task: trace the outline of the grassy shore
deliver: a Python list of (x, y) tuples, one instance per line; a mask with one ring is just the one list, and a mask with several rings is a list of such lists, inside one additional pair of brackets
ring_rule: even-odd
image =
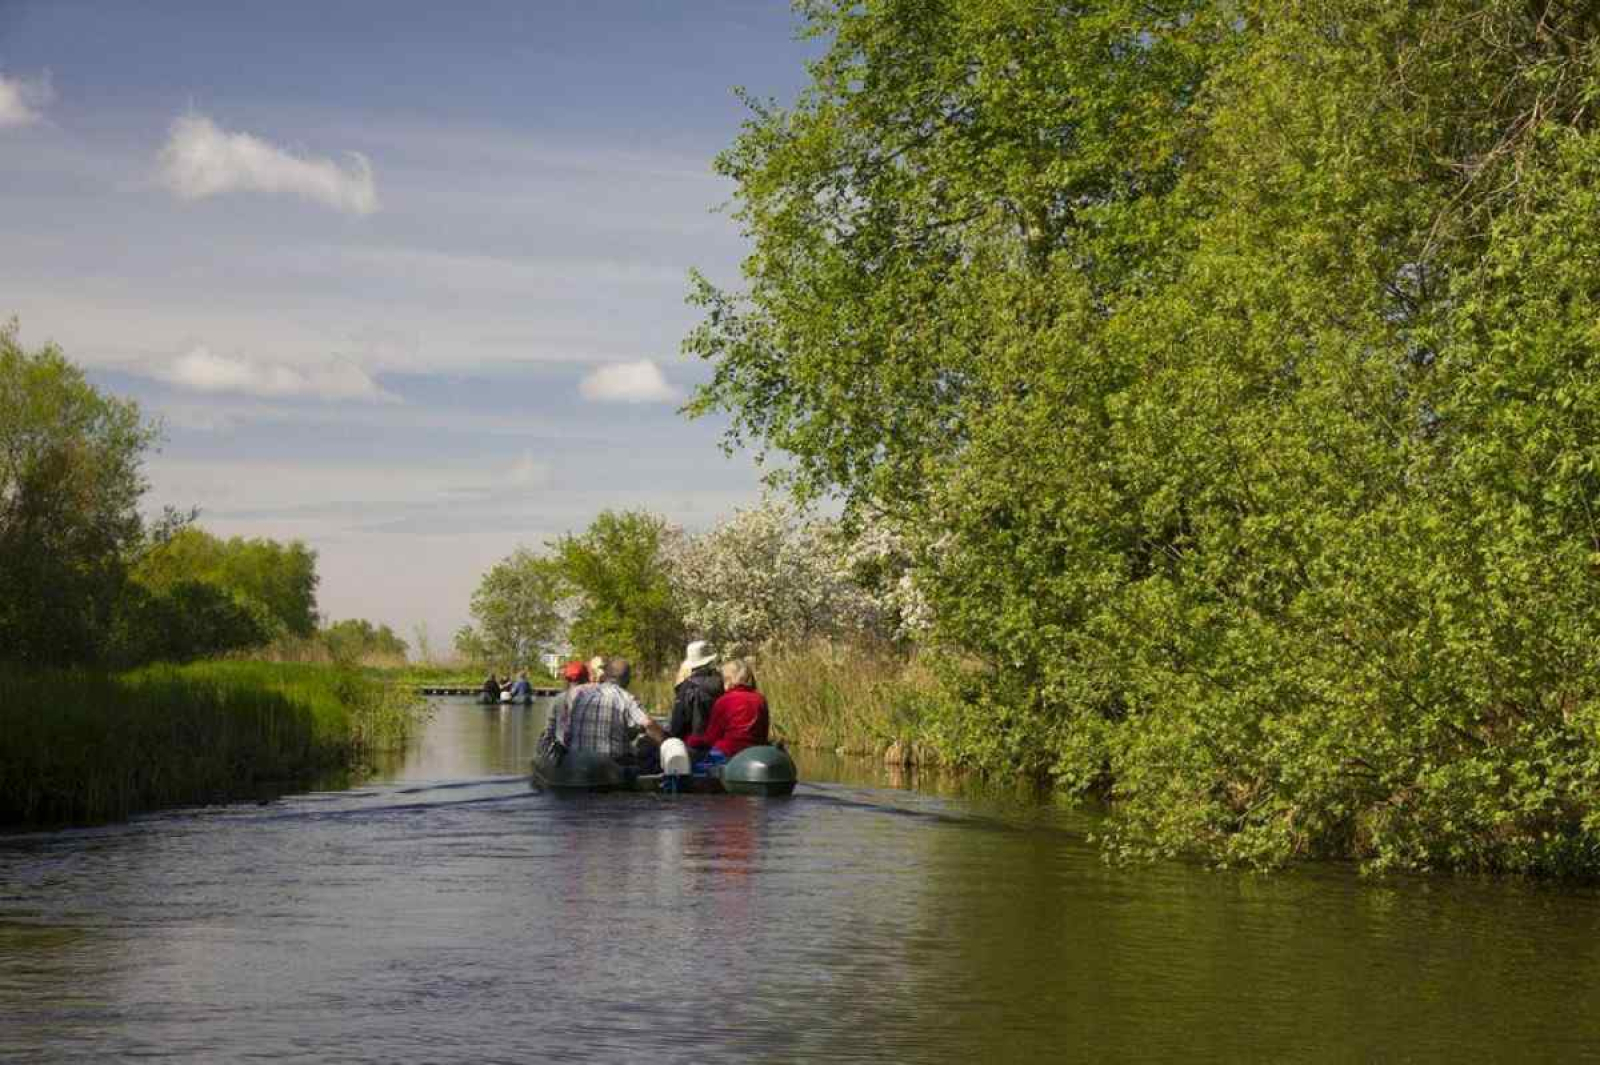
[[(264, 648), (251, 651), (239, 660), (283, 664), (302, 664), (345, 667), (360, 670), (372, 678), (403, 687), (459, 687), (478, 688), (491, 670), (499, 677), (515, 676), (515, 670), (504, 664), (489, 666), (457, 659), (438, 661), (409, 661), (403, 655), (369, 652), (350, 657), (340, 657), (327, 641), (317, 638), (285, 637)], [(540, 666), (528, 666), (529, 681), (536, 687), (560, 686), (558, 680)]]
[(124, 817), (140, 810), (247, 795), (267, 785), (300, 781), (321, 770), (359, 767), (369, 754), (402, 745), (424, 711), (419, 700), (403, 689), (351, 670), (305, 664), (223, 661), (147, 668), (116, 675), (0, 668), (0, 824), (88, 823)]

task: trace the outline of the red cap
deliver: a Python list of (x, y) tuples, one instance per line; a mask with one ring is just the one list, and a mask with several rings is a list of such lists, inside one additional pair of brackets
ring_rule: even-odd
[(587, 666), (582, 661), (573, 661), (562, 668), (562, 675), (565, 680), (572, 683), (586, 683), (589, 678)]

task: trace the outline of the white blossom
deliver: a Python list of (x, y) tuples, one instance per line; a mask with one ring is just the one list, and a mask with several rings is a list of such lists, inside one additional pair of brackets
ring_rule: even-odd
[(667, 558), (674, 589), (688, 629), (698, 637), (712, 640), (725, 654), (754, 650), (772, 641), (795, 642), (857, 634), (885, 635), (884, 615), (875, 599), (853, 578), (834, 522), (804, 519), (791, 504), (769, 500), (755, 508), (739, 511), (707, 532), (674, 542)]

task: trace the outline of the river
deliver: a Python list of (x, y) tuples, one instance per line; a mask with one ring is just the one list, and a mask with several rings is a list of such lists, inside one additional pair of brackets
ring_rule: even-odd
[(545, 709), (490, 709), (446, 699), (416, 747), (370, 782), (254, 803), (163, 812), (105, 828), (0, 836), (0, 1061), (150, 1058), (175, 1061), (431, 1062), (630, 1061), (1572, 1061), (1600, 1054), (1600, 895), (1587, 890), (1472, 879), (1363, 879), (1344, 866), (1317, 866), (1265, 878), (1176, 864), (1109, 869), (1085, 836), (1093, 822), (1031, 796), (966, 786), (899, 788), (880, 771), (799, 753), (803, 783), (793, 798), (613, 795), (560, 798), (531, 790), (523, 773)]

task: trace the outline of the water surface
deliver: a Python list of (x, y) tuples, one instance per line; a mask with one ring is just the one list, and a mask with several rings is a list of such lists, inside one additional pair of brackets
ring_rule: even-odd
[(0, 1061), (116, 1059), (397, 1062), (720, 1061), (1576, 1060), (1600, 1056), (1600, 898), (1588, 891), (1475, 880), (1362, 880), (1347, 868), (1322, 866), (1264, 879), (1178, 865), (1109, 870), (1085, 838), (1086, 820), (1027, 795), (935, 780), (907, 790), (877, 771), (801, 754), (803, 784), (792, 799), (626, 795), (561, 798), (533, 791), (522, 774), (546, 709), (486, 708), (447, 699), (417, 746), (372, 784), (254, 804), (173, 811), (99, 829), (0, 836)]

